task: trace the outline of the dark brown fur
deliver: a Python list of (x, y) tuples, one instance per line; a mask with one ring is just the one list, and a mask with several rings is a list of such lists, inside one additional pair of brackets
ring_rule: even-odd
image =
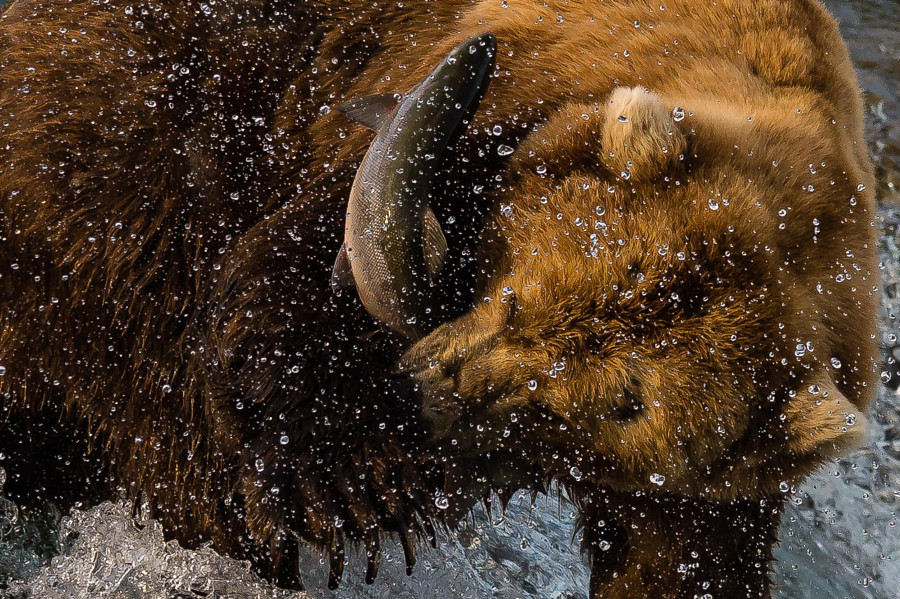
[[(779, 482), (799, 480), (820, 461), (857, 439), (872, 381), (874, 301), (871, 174), (861, 137), (860, 101), (845, 50), (829, 15), (815, 2), (667, 2), (664, 11), (633, 3), (425, 2), (394, 4), (260, 0), (214, 5), (209, 16), (177, 1), (127, 7), (82, 0), (15, 0), (0, 19), (0, 171), (2, 327), (0, 345), (6, 429), (2, 441), (11, 492), (72, 500), (105, 498), (120, 487), (184, 542), (269, 561), (267, 573), (295, 585), (281, 560), (292, 531), (340, 559), (343, 536), (376, 544), (374, 531), (417, 532), (433, 510), (432, 494), (445, 475), (407, 441), (420, 427), (406, 398), (383, 374), (392, 370), (399, 351), (385, 336), (360, 337), (376, 327), (352, 297), (333, 298), (327, 282), (339, 243), (345, 198), (370, 135), (332, 110), (343, 99), (411, 89), (456, 43), (479, 31), (492, 31), (500, 42), (496, 76), (450, 171), (441, 207), (451, 243), (443, 320), (462, 314), (477, 277), (476, 307), (414, 347), (405, 360), (424, 387), (427, 408), (456, 462), (492, 460), (493, 484), (517, 484), (520, 470), (563, 479), (583, 507), (594, 566), (594, 597), (692, 597), (708, 576), (719, 596), (766, 596), (766, 571), (779, 513)], [(714, 560), (686, 578), (671, 568), (693, 550)], [(474, 219), (488, 212), (478, 263), (471, 261)], [(518, 148), (509, 159), (496, 154), (500, 142)], [(614, 529), (603, 552), (601, 520)], [(814, 351), (795, 357), (796, 345), (809, 341)], [(855, 412), (859, 425), (846, 428), (844, 412)], [(678, 123), (669, 118), (677, 105), (688, 115)]]
[[(343, 536), (376, 544), (377, 530), (416, 534), (433, 503), (427, 472), (399, 441), (415, 432), (414, 409), (388, 387), (382, 373), (393, 369), (389, 342), (358, 339), (375, 326), (354, 302), (335, 300), (326, 284), (341, 198), (351, 173), (349, 163), (339, 185), (316, 161), (307, 135), (283, 132), (315, 117), (321, 102), (311, 99), (310, 59), (329, 17), (311, 18), (302, 4), (261, 1), (219, 5), (209, 17), (178, 1), (163, 5), (99, 5), (92, 2), (20, 1), (7, 8), (2, 23), (0, 103), (4, 121), (0, 184), (3, 206), (1, 363), (8, 493), (78, 501), (107, 497), (119, 487), (188, 546), (206, 542), (224, 552), (272, 560), (267, 573), (277, 576), (282, 546), (290, 547), (289, 529), (341, 559)], [(296, 585), (296, 573), (288, 571), (279, 580)]]

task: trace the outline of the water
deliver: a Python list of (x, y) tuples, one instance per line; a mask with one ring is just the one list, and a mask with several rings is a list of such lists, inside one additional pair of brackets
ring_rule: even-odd
[[(65, 517), (57, 528), (59, 516), (50, 505), (43, 512), (28, 515), (0, 498), (0, 582), (10, 580), (4, 597), (104, 597), (123, 599), (214, 596), (219, 598), (246, 599), (363, 597), (367, 598), (462, 597), (585, 599), (589, 572), (577, 550), (578, 538), (573, 538), (576, 510), (554, 495), (539, 497), (533, 506), (529, 496), (517, 494), (505, 516), (478, 509), (456, 533), (443, 538), (438, 550), (422, 549), (414, 575), (406, 578), (400, 545), (386, 543), (381, 576), (371, 587), (362, 581), (363, 558), (353, 554), (342, 586), (336, 593), (325, 590), (327, 570), (323, 557), (306, 551), (301, 565), (309, 593), (291, 593), (273, 588), (251, 574), (247, 565), (207, 551), (189, 551), (164, 541), (159, 526), (151, 521), (135, 527), (125, 506), (106, 504)], [(778, 599), (817, 599), (824, 598), (877, 599), (896, 596), (900, 583), (900, 533), (896, 511), (900, 500), (900, 399), (893, 389), (900, 380), (897, 363), (884, 365), (891, 378), (874, 405), (870, 444), (847, 457), (828, 464), (792, 493), (782, 528), (773, 575)], [(900, 312), (900, 169), (900, 4), (895, 0), (856, 0), (826, 3), (839, 18), (865, 92), (867, 141), (877, 169), (877, 192), (884, 205), (881, 215), (884, 272), (883, 337), (886, 355), (900, 357), (895, 316)], [(60, 554), (47, 564), (49, 554)]]
[(838, 2), (833, 0), (825, 3), (840, 21), (842, 33), (846, 40), (856, 67), (867, 105), (866, 136), (878, 176), (878, 196), (886, 203), (900, 204), (900, 121), (900, 25), (900, 4), (894, 0), (857, 0), (846, 2)]

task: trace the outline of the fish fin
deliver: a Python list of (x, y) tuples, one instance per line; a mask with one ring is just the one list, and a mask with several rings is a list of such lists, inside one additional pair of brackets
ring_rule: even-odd
[(402, 96), (398, 94), (378, 94), (355, 99), (347, 102), (338, 107), (338, 111), (351, 120), (376, 130), (393, 115), (402, 100)]
[(425, 209), (424, 222), (424, 241), (423, 245), (424, 249), (424, 256), (428, 272), (429, 278), (432, 282), (443, 266), (445, 261), (448, 249), (446, 239), (440, 224), (431, 208), (429, 207)]
[(384, 329), (380, 328), (358, 335), (357, 339), (364, 340), (370, 340), (384, 333)]
[(342, 244), (335, 262), (331, 278), (331, 286), (334, 293), (339, 295), (341, 290), (347, 288), (354, 287), (355, 283), (345, 243)]

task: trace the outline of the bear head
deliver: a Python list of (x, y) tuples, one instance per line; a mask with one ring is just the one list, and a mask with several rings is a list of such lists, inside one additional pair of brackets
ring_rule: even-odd
[(864, 437), (865, 418), (834, 375), (835, 345), (824, 330), (812, 340), (809, 333), (811, 317), (803, 314), (809, 291), (780, 267), (787, 255), (765, 183), (748, 180), (723, 156), (710, 155), (695, 139), (705, 133), (692, 125), (691, 112), (641, 88), (617, 88), (603, 104), (569, 106), (519, 145), (497, 196), (497, 206), (480, 242), (482, 273), (474, 307), (462, 317), (443, 324), (409, 350), (400, 364), (418, 383), (433, 430), (432, 444), (443, 453), (507, 456), (573, 486), (602, 485), (621, 491), (652, 490), (723, 500), (776, 493), (808, 473), (813, 466)]

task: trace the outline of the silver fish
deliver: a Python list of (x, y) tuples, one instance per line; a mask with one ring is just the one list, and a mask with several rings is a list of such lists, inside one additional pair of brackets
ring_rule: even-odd
[(355, 284), (361, 301), (371, 315), (392, 330), (413, 341), (423, 337), (430, 307), (429, 289), (447, 257), (447, 241), (430, 204), (431, 190), (447, 149), (465, 129), (467, 119), (477, 106), (486, 88), (496, 52), (496, 39), (489, 33), (474, 37), (457, 46), (420, 84), (406, 95), (386, 94), (366, 97), (349, 102), (338, 108), (345, 116), (375, 129), (376, 135), (364, 157), (352, 185), (346, 215), (344, 241), (334, 267), (331, 283), (335, 291)]

